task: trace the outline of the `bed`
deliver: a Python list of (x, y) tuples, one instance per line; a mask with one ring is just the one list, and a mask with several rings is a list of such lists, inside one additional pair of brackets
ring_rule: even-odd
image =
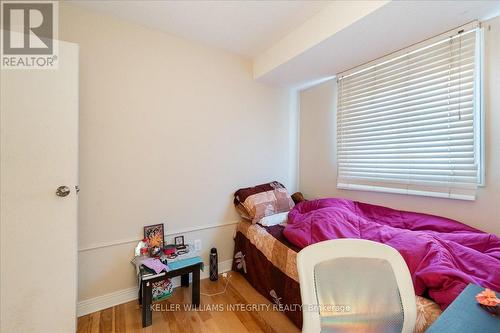
[[(269, 227), (264, 227), (258, 224), (254, 224), (243, 219), (237, 226), (235, 237), (235, 247), (233, 265), (233, 270), (240, 272), (257, 291), (276, 305), (298, 328), (302, 328), (302, 315), (300, 307), (301, 302), (296, 263), (296, 256), (299, 248), (290, 243), (283, 235), (284, 225), (276, 225)], [(435, 321), (442, 311), (436, 303), (426, 297), (416, 296), (417, 310), (417, 318), (415, 332), (423, 332)]]

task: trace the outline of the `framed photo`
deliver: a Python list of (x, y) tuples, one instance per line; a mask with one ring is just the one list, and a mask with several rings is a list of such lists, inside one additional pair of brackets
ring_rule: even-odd
[(174, 242), (176, 246), (183, 246), (184, 244), (184, 236), (178, 236), (174, 238)]
[(164, 224), (162, 223), (160, 224), (145, 226), (144, 227), (144, 238), (146, 238), (150, 247), (152, 247), (156, 246), (160, 248), (164, 248)]

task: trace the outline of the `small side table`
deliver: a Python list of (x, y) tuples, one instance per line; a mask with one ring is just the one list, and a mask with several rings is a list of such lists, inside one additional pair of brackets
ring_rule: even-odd
[(477, 333), (500, 332), (500, 317), (491, 314), (482, 308), (476, 301), (475, 296), (485, 288), (470, 283), (462, 292), (449, 306), (431, 326), (425, 333)]
[(192, 274), (192, 304), (197, 308), (200, 304), (200, 270), (203, 269), (203, 263), (200, 257), (195, 257), (188, 259), (180, 260), (172, 263), (168, 263), (170, 270), (167, 272), (162, 272), (155, 275), (143, 276), (142, 273), (140, 277), (139, 298), (139, 302), (142, 306), (142, 326), (145, 327), (152, 325), (152, 313), (151, 309), (152, 299), (152, 283), (179, 276), (181, 277), (181, 287), (189, 287), (189, 274)]

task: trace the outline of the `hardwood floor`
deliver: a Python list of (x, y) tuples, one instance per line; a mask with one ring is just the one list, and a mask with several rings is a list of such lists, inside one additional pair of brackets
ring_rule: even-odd
[[(227, 311), (226, 304), (272, 304), (261, 295), (237, 272), (229, 272), (229, 283), (225, 293), (218, 295), (209, 296), (201, 295), (201, 306), (206, 310), (208, 305), (212, 308), (223, 307), (224, 311), (189, 311), (183, 308), (183, 304), (188, 304), (191, 300), (191, 288), (176, 288), (172, 296), (165, 301), (157, 303), (160, 311), (153, 311), (153, 326), (142, 329), (141, 310), (137, 300), (116, 306), (78, 318), (77, 333), (85, 333), (160, 332), (170, 333), (187, 332), (191, 333), (198, 332), (234, 333), (245, 332), (275, 332), (298, 333), (299, 331), (285, 315), (279, 312), (269, 311)], [(201, 281), (201, 292), (210, 295), (223, 291), (227, 281), (222, 277), (216, 282), (212, 282), (207, 279)], [(180, 303), (180, 311), (166, 311), (169, 307), (173, 307)]]

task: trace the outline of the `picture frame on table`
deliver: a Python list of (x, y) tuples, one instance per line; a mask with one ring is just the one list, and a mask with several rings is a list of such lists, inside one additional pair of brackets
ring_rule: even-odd
[(184, 236), (177, 236), (175, 237), (174, 238), (174, 243), (177, 248), (185, 246), (184, 243)]
[(164, 235), (164, 224), (162, 223), (160, 224), (159, 224), (144, 226), (144, 237), (148, 242), (148, 246), (151, 247), (158, 247), (161, 249), (163, 248), (165, 244)]

